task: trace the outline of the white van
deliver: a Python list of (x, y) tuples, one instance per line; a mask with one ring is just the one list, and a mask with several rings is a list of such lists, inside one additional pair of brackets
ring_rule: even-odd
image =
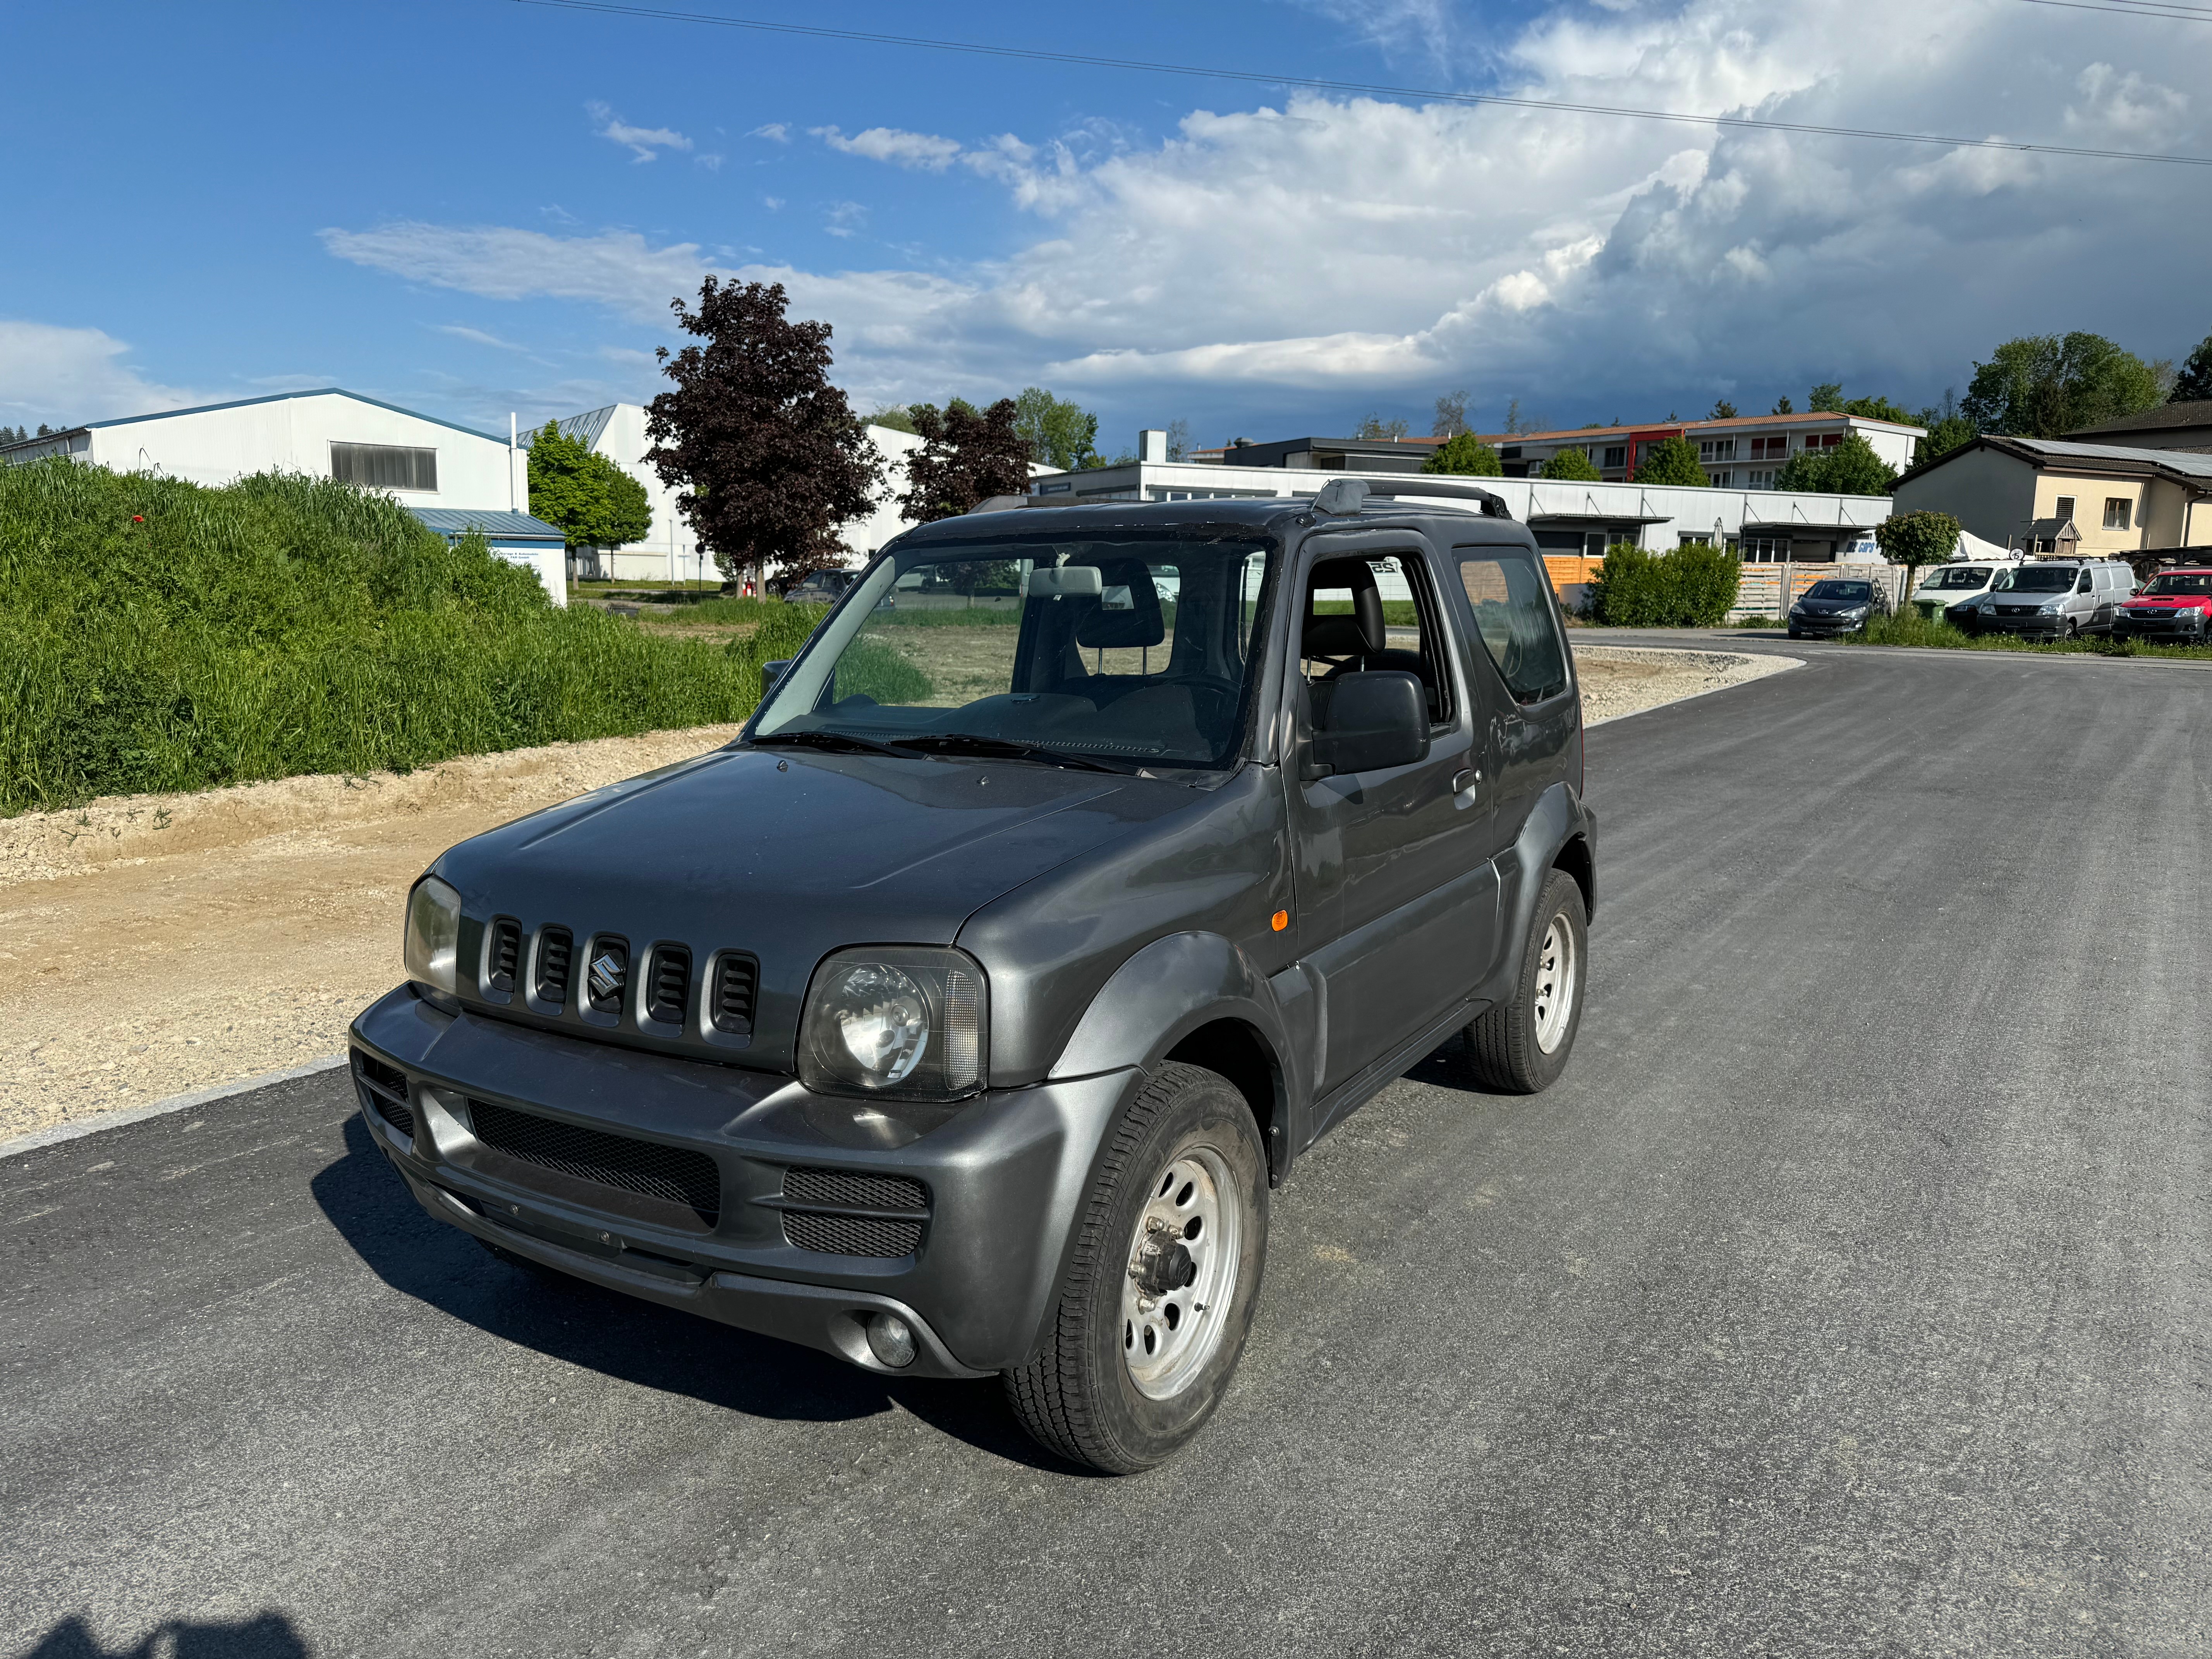
[(1961, 607), (1958, 617), (1970, 632), (2004, 632), (2043, 640), (2063, 641), (2087, 633), (2110, 633), (2122, 602), (2134, 592), (2136, 584), (2132, 568), (2119, 561), (2039, 559), (2027, 561), (1998, 574), (1989, 592)]
[[(1989, 592), (2000, 573), (2017, 566), (2019, 560), (1979, 561), (1954, 562), (1927, 568), (1908, 602), (1929, 620), (1936, 620)], [(1961, 618), (1951, 617), (1955, 625)]]

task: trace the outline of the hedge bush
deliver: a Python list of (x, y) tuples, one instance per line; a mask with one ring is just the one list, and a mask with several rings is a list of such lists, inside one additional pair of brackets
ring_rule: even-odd
[(1603, 624), (1619, 626), (1716, 626), (1724, 621), (1737, 596), (1741, 566), (1734, 555), (1705, 543), (1693, 543), (1659, 556), (1623, 543), (1609, 550), (1593, 581), (1590, 603), (1593, 618)]
[[(55, 460), (0, 470), (0, 814), (70, 805), (100, 794), (190, 789), (301, 774), (405, 770), (463, 754), (742, 719), (757, 702), (761, 656), (791, 653), (767, 626), (738, 649), (644, 634), (632, 623), (584, 606), (554, 607), (532, 574), (494, 556), (477, 538), (453, 547), (390, 500), (326, 480), (266, 474), (216, 489)], [(781, 623), (803, 640), (817, 611)]]

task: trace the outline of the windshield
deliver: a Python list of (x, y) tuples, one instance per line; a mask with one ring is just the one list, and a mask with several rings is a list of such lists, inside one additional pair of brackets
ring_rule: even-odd
[(2063, 592), (2071, 589), (2075, 580), (2075, 568), (2069, 566), (2022, 566), (2000, 573), (1993, 586), (1996, 591), (2016, 591), (2027, 592)]
[(2212, 572), (2165, 573), (2156, 577), (2141, 591), (2154, 595), (2212, 595)]
[(1948, 568), (1940, 571), (1923, 585), (1923, 589), (1936, 590), (1978, 589), (1989, 580), (1990, 567), (1965, 566)]
[(1809, 599), (1857, 602), (1870, 601), (1872, 595), (1872, 586), (1869, 582), (1824, 580), (1814, 584), (1807, 592), (1805, 597)]
[(1249, 645), (1275, 544), (1248, 536), (1164, 536), (1103, 540), (999, 539), (898, 550), (877, 564), (769, 699), (752, 730), (751, 741), (908, 747), (922, 753), (987, 753), (1011, 758), (1088, 757), (1093, 763), (1218, 768), (1237, 758), (1254, 677)]

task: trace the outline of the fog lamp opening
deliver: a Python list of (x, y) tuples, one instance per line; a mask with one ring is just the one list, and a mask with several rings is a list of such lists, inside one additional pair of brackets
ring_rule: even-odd
[(902, 1369), (911, 1364), (916, 1355), (916, 1340), (912, 1328), (898, 1315), (878, 1311), (866, 1318), (864, 1328), (870, 1350), (878, 1362), (891, 1369)]

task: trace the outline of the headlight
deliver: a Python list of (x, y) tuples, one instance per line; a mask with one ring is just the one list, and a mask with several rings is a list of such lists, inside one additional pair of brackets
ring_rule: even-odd
[(416, 885), (408, 901), (404, 941), (404, 959), (408, 976), (420, 985), (451, 998), (457, 995), (458, 938), (462, 900), (457, 891), (441, 878), (427, 876)]
[(929, 1099), (951, 1098), (978, 1091), (983, 1085), (988, 1036), (988, 999), (983, 974), (972, 959), (958, 951), (921, 947), (860, 947), (832, 953), (817, 971), (801, 1023), (799, 1063), (801, 1083), (818, 1091)]

